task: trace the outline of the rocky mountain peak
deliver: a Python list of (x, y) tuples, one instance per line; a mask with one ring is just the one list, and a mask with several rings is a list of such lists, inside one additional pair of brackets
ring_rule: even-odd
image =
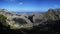
[(56, 14), (60, 14), (60, 9), (49, 9), (47, 13)]
[[(20, 29), (20, 28), (25, 28), (25, 27), (28, 28), (28, 27), (32, 27), (37, 25), (38, 26), (39, 24), (44, 24), (44, 22), (49, 21), (49, 20), (56, 21), (56, 20), (60, 20), (60, 9), (50, 9), (46, 12), (44, 14), (36, 14), (37, 13), (29, 15), (28, 14), (22, 14), (18, 16), (18, 15), (15, 14), (16, 13), (6, 12), (7, 10), (4, 9), (0, 10), (0, 14), (2, 14), (7, 17), (7, 21), (10, 26), (10, 28), (14, 29), (17, 28), (17, 29)], [(27, 22), (27, 24), (25, 24), (23, 27), (21, 24), (20, 25), (18, 23), (16, 24), (16, 22), (19, 22), (20, 23), (19, 21), (21, 21), (22, 22), (21, 19), (23, 19), (24, 22), (26, 21)], [(13, 18), (17, 18), (13, 20)], [(13, 24), (15, 24), (14, 26)], [(16, 26), (16, 25), (18, 25)], [(25, 21), (24, 20), (25, 20)], [(12, 25), (11, 24), (12, 24)], [(20, 26), (21, 25), (21, 26)]]

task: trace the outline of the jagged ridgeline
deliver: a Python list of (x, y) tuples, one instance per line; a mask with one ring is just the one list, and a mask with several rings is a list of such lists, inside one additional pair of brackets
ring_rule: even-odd
[(6, 21), (10, 28), (11, 29), (16, 29), (27, 28), (30, 29), (28, 28), (32, 28), (33, 24), (28, 18), (25, 18), (28, 16), (24, 15), (21, 15), (21, 16), (14, 13), (9, 12), (8, 10), (2, 9), (1, 11), (0, 9), (0, 14), (1, 14), (7, 17)]
[[(60, 9), (50, 9), (46, 12), (42, 14), (41, 13), (26, 14), (24, 13), (24, 14), (20, 14), (18, 15), (18, 14), (10, 12), (12, 12), (5, 9), (2, 9), (0, 10), (0, 23), (4, 26), (7, 27), (8, 29), (18, 30), (18, 29), (21, 30), (29, 34), (37, 34), (38, 32), (39, 34), (45, 34), (45, 33), (49, 33), (52, 34), (52, 33), (57, 33), (58, 34), (60, 30), (59, 26), (60, 27)], [(9, 28), (8, 27), (9, 27)]]

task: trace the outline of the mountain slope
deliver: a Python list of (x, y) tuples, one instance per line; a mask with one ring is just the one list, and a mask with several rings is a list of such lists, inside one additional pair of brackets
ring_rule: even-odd
[[(14, 32), (15, 31), (16, 32), (16, 30), (19, 32), (23, 31), (24, 33), (25, 34), (25, 33), (30, 34), (38, 34), (36, 33), (43, 34), (48, 34), (46, 33), (51, 34), (58, 34), (60, 31), (60, 9), (49, 9), (48, 11), (42, 14), (37, 13), (29, 14), (23, 14), (19, 15), (15, 14), (8, 12), (8, 14), (6, 14), (7, 12), (3, 10), (1, 11), (0, 9), (0, 14), (4, 14), (3, 15), (7, 17), (7, 23), (9, 26), (8, 30), (9, 30), (14, 29), (12, 31)], [(12, 14), (14, 15), (12, 17), (11, 13)], [(21, 20), (22, 18), (22, 22)], [(1, 12), (2, 12), (3, 13), (1, 13)], [(20, 21), (20, 22), (19, 23), (19, 21)], [(22, 23), (24, 24), (21, 24)], [(9, 29), (9, 28), (10, 28), (11, 29)], [(15, 33), (15, 34), (16, 34), (16, 33)]]

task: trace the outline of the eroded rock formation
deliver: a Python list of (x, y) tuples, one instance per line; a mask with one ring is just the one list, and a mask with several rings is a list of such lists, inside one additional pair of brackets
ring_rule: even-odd
[(9, 28), (12, 29), (20, 31), (19, 29), (20, 29), (25, 32), (27, 33), (25, 34), (38, 34), (36, 33), (42, 34), (46, 34), (44, 33), (48, 34), (46, 33), (51, 34), (58, 34), (60, 31), (60, 27), (59, 29), (60, 25), (60, 9), (49, 9), (48, 11), (42, 14), (37, 13), (36, 15), (36, 13), (28, 15), (26, 14), (18, 15), (14, 13), (11, 13), (7, 11), (7, 12), (4, 10), (0, 10), (0, 14), (2, 14), (7, 17), (7, 21), (6, 19), (8, 26), (9, 24)]

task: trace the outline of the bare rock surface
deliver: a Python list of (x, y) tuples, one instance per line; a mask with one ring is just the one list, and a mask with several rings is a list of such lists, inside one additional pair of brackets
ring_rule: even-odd
[[(24, 34), (37, 34), (38, 33), (38, 34), (47, 34), (48, 33), (48, 34), (57, 34), (60, 33), (60, 9), (50, 9), (48, 11), (42, 14), (39, 13), (33, 13), (33, 14), (20, 14), (19, 16), (18, 14), (12, 13), (5, 9), (2, 9), (0, 10), (0, 14), (2, 14), (7, 17), (7, 20), (6, 21), (7, 23), (6, 24), (10, 26), (8, 28), (5, 27), (9, 31), (5, 31), (5, 32), (14, 32), (15, 34), (18, 33), (20, 34), (22, 31)], [(1, 22), (0, 25), (2, 27)], [(3, 30), (0, 28), (1, 30)], [(15, 32), (17, 32), (15, 33)], [(10, 28), (10, 29), (9, 29)], [(12, 30), (13, 29), (13, 30)], [(10, 33), (9, 34), (10, 34)]]
[[(56, 20), (60, 20), (60, 9), (49, 9), (48, 11), (42, 14), (39, 14), (39, 13), (33, 13), (33, 14), (29, 14), (29, 15), (28, 14), (21, 14), (21, 15), (19, 15), (14, 13), (9, 12), (8, 10), (2, 9), (0, 10), (0, 14), (2, 14), (7, 17), (7, 20), (6, 20), (8, 23), (7, 24), (10, 25), (10, 27), (11, 29), (29, 28), (34, 26), (38, 26), (39, 24), (42, 24), (44, 25), (48, 23), (43, 23), (50, 20), (50, 21), (56, 21)], [(23, 22), (25, 22), (24, 24)], [(20, 21), (22, 21), (20, 22)], [(14, 18), (15, 18), (15, 19)], [(14, 20), (13, 20), (14, 19)], [(23, 23), (23, 24), (22, 23)]]
[[(25, 16), (27, 15), (23, 15), (19, 16), (13, 13), (8, 12), (10, 11), (5, 11), (5, 9), (1, 9), (3, 10), (0, 10), (0, 14), (2, 14), (7, 17), (7, 21), (6, 19), (8, 25), (10, 25), (10, 28), (13, 29), (17, 29), (24, 28), (28, 28), (33, 27), (33, 23), (27, 18)], [(18, 18), (20, 21), (20, 18), (24, 21), (26, 22), (22, 25), (23, 24), (19, 24), (23, 22), (22, 21), (18, 23), (16, 21)], [(14, 20), (12, 19), (17, 18)], [(26, 23), (26, 24), (25, 25), (25, 23)]]

